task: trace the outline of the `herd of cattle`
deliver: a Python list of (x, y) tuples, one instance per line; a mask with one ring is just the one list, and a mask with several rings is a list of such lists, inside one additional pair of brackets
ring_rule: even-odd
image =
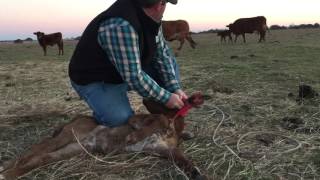
[[(236, 42), (239, 35), (243, 36), (243, 42), (246, 43), (245, 33), (252, 33), (257, 32), (260, 36), (259, 42), (265, 41), (265, 37), (267, 29), (266, 17), (262, 16), (256, 16), (258, 17), (242, 18), (238, 19), (232, 23), (226, 26), (230, 29), (217, 32), (217, 35), (220, 36), (220, 42), (226, 42), (226, 37), (228, 37), (228, 42)], [(167, 41), (172, 41), (176, 40), (180, 42), (180, 44), (177, 50), (180, 51), (186, 39), (192, 48), (196, 47), (197, 43), (192, 39), (189, 25), (187, 21), (183, 20), (175, 20), (173, 21), (162, 21), (162, 27), (164, 36)], [(44, 52), (44, 55), (46, 55), (47, 46), (52, 46), (57, 44), (59, 52), (59, 54), (63, 55), (63, 42), (62, 33), (60, 32), (55, 33), (51, 34), (45, 34), (39, 31), (34, 33), (37, 37), (37, 39)], [(234, 41), (233, 41), (232, 34), (236, 35)], [(16, 40), (15, 43), (22, 43), (21, 40), (19, 41)]]
[[(221, 37), (221, 42), (226, 42), (226, 37), (228, 37), (229, 41), (233, 43), (232, 34), (236, 35), (235, 36), (234, 42), (236, 42), (239, 35), (242, 35), (244, 44), (246, 43), (245, 34), (248, 33), (252, 33), (257, 32), (260, 36), (259, 42), (265, 41), (265, 37), (267, 29), (266, 17), (262, 16), (256, 16), (258, 17), (242, 18), (238, 19), (232, 23), (226, 26), (230, 29), (217, 32), (217, 35)], [(162, 21), (163, 32), (164, 36), (167, 41), (171, 41), (176, 40), (180, 41), (180, 46), (176, 49), (180, 51), (184, 43), (185, 39), (189, 42), (191, 47), (195, 49), (196, 43), (191, 37), (191, 34), (188, 22), (184, 20), (178, 20), (174, 21)]]

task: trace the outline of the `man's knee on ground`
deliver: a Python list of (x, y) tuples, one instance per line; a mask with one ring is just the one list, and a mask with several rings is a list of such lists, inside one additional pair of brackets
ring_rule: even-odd
[(99, 116), (95, 115), (96, 119), (98, 123), (109, 127), (113, 127), (120, 126), (127, 123), (129, 119), (135, 113), (122, 110), (124, 111), (113, 112), (115, 113), (110, 114), (106, 114)]

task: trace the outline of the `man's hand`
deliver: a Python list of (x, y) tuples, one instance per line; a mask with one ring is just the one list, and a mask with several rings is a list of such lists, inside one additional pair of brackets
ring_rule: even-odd
[(188, 97), (185, 92), (180, 89), (178, 90), (173, 93), (172, 94), (169, 100), (166, 104), (166, 107), (172, 109), (176, 108), (179, 109), (183, 107), (184, 105), (184, 104), (183, 100), (188, 98)]
[(181, 96), (174, 93), (172, 93), (169, 100), (165, 105), (167, 108), (171, 109), (175, 109), (175, 108), (179, 109), (183, 107), (184, 105), (184, 104), (181, 97), (179, 97)]
[(183, 99), (188, 99), (188, 97), (185, 92), (180, 89), (174, 92), (174, 93), (180, 96), (180, 99), (185, 100)]

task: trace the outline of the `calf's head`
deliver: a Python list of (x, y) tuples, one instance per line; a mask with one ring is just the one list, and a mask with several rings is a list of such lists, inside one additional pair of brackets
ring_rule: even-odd
[[(166, 117), (170, 119), (174, 119), (174, 126), (177, 133), (179, 134), (183, 131), (184, 127), (184, 122), (183, 117), (191, 107), (199, 108), (198, 107), (203, 104), (204, 100), (203, 95), (199, 92), (197, 92), (192, 94), (189, 98), (184, 100), (184, 105), (185, 106), (180, 109), (170, 109), (166, 107), (162, 104), (151, 100), (143, 99), (143, 103), (147, 109), (151, 114), (162, 114), (166, 116)], [(185, 111), (183, 112), (181, 114), (181, 111)]]
[[(163, 114), (169, 118), (173, 118), (179, 110), (180, 109), (170, 109), (166, 107), (162, 104), (158, 102), (147, 99), (145, 99), (144, 98), (143, 103), (147, 109), (151, 114)], [(183, 100), (185, 105), (191, 106), (196, 108), (203, 104), (204, 100), (203, 96), (201, 92), (195, 92), (197, 93), (193, 93), (188, 99)]]

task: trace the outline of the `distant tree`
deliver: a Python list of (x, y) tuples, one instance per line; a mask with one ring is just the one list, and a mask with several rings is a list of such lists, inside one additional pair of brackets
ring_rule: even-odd
[(299, 27), (298, 26), (294, 24), (290, 24), (288, 28), (289, 29), (299, 29)]
[(320, 28), (320, 27), (319, 23), (315, 23), (314, 26), (314, 28)]
[(219, 31), (221, 31), (221, 29), (210, 29), (206, 31), (202, 31), (198, 33), (200, 34), (205, 33), (215, 33)]
[(300, 29), (307, 29), (314, 28), (313, 24), (303, 24), (299, 25), (300, 27)]
[(23, 40), (19, 39), (12, 41), (17, 44), (19, 44), (23, 43)]
[(288, 29), (287, 28), (286, 26), (275, 25), (271, 25), (269, 29), (274, 30)]
[(29, 37), (30, 38), (27, 38), (23, 41), (33, 41), (33, 39)]
[(316, 27), (317, 25), (316, 24), (318, 23), (315, 24), (314, 25), (312, 24), (305, 24), (295, 25), (291, 25), (290, 24), (289, 29), (305, 29), (318, 28)]

